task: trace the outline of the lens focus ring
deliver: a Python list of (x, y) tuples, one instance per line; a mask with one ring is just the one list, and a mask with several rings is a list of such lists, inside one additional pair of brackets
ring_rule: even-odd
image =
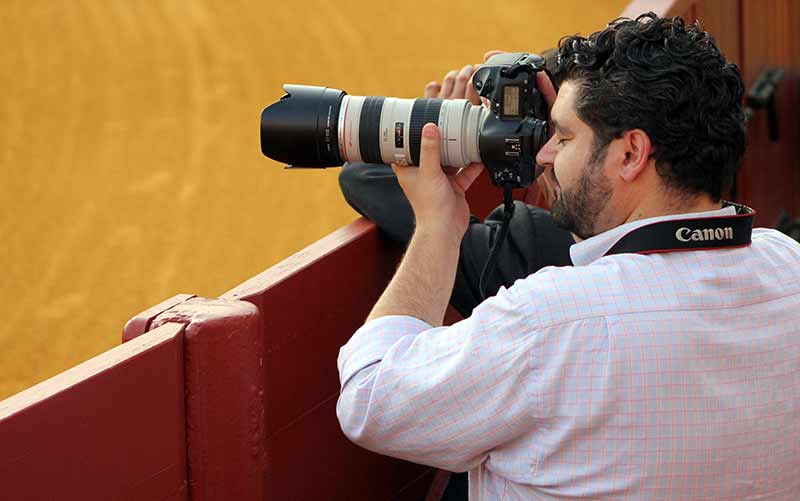
[(419, 165), (422, 129), (426, 123), (431, 123), (438, 124), (439, 116), (443, 100), (441, 99), (423, 98), (415, 99), (411, 114), (409, 128), (409, 140), (411, 159), (413, 165)]
[(379, 137), (380, 131), (380, 127), (381, 113), (385, 97), (379, 96), (370, 96), (365, 98), (361, 111), (359, 130), (359, 140), (361, 157), (365, 163), (383, 163), (381, 156)]

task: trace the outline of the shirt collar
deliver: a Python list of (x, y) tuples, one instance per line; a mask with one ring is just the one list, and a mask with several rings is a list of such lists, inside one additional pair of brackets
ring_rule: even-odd
[(642, 226), (658, 222), (678, 219), (735, 215), (737, 209), (733, 206), (727, 206), (718, 210), (684, 214), (675, 214), (638, 220), (624, 224), (575, 244), (570, 247), (570, 256), (574, 266), (582, 266), (587, 265), (604, 256), (611, 247), (626, 234)]

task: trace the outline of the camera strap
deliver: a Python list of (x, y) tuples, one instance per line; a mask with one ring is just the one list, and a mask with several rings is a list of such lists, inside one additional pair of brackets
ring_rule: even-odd
[(750, 244), (755, 211), (749, 207), (731, 202), (724, 202), (723, 207), (732, 206), (736, 208), (736, 215), (677, 219), (657, 222), (640, 227), (626, 234), (607, 251), (605, 255), (628, 253), (643, 254), (742, 247)]
[(504, 242), (507, 237), (509, 225), (514, 213), (514, 203), (512, 195), (513, 183), (507, 182), (503, 184), (504, 209), (503, 218), (499, 235), (495, 243), (492, 247), (489, 255), (480, 275), (478, 287), (481, 300), (486, 300), (485, 285), (495, 268), (497, 255)]

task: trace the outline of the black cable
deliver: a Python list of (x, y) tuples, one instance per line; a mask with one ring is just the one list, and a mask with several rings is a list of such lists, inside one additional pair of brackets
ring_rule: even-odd
[(504, 203), (503, 218), (498, 238), (491, 250), (488, 258), (481, 273), (479, 281), (479, 293), (482, 301), (486, 299), (485, 288), (485, 283), (494, 271), (497, 254), (502, 246), (504, 241), (507, 237), (510, 220), (512, 219), (514, 211), (514, 205), (512, 195), (513, 184), (506, 182), (503, 186)]

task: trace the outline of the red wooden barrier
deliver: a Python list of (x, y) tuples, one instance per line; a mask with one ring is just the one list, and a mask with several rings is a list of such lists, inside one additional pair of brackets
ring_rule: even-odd
[(286, 499), (424, 499), (435, 471), (371, 453), (351, 444), (340, 431), (334, 410), (339, 388), (336, 360), (338, 351), (364, 319), (395, 269), (401, 250), (382, 239), (372, 223), (361, 219), (339, 230), (215, 300), (177, 296), (158, 305), (129, 321), (123, 338), (132, 339), (148, 327), (167, 321), (185, 323), (188, 472), (191, 499), (281, 500)]
[(0, 499), (17, 500), (65, 500), (154, 499), (187, 500), (183, 368), (183, 326), (169, 323), (142, 336), (135, 341), (117, 347), (31, 388), (0, 402)]
[(188, 476), (191, 500), (264, 499), (264, 475), (266, 459), (264, 448), (264, 351), (260, 315), (253, 305), (244, 301), (214, 300), (181, 295), (172, 298), (132, 319), (126, 326), (123, 339), (128, 340), (140, 335), (142, 325), (157, 326), (169, 321), (185, 324), (186, 435), (188, 451)]
[(263, 320), (265, 378), (266, 448), (268, 460), (266, 475), (266, 499), (419, 499), (424, 496), (431, 478), (428, 469), (370, 453), (350, 443), (341, 433), (335, 414), (339, 385), (336, 361), (339, 349), (362, 323), (395, 269), (401, 251), (381, 238), (373, 224), (361, 219), (337, 231), (222, 296), (228, 299), (246, 299), (258, 307)]

